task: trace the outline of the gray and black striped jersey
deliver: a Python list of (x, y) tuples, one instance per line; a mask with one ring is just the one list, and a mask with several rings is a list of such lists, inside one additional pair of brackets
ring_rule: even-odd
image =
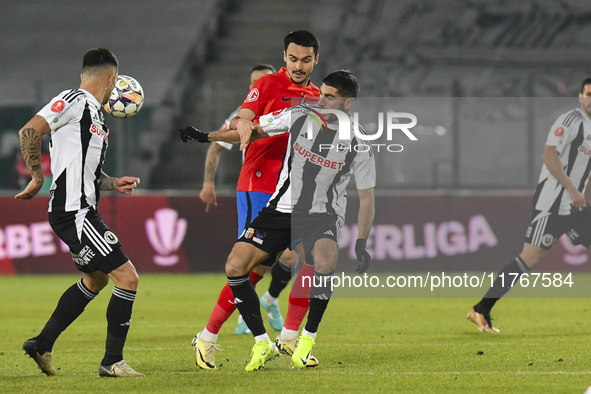
[(100, 104), (93, 95), (82, 89), (71, 89), (63, 92), (56, 96), (36, 114), (45, 118), (51, 129), (50, 147), (51, 169), (53, 180), (50, 190), (49, 212), (68, 212), (75, 211), (88, 207), (96, 208), (99, 200), (99, 190), (98, 183), (108, 144), (108, 129), (105, 124)]
[[(551, 128), (546, 142), (546, 146), (555, 146), (566, 174), (582, 194), (585, 189), (589, 179), (591, 168), (591, 120), (581, 109), (577, 108), (559, 116)], [(539, 179), (539, 183), (533, 201), (534, 209), (539, 211), (557, 213), (562, 216), (570, 214), (572, 201), (567, 191), (550, 172), (544, 163)]]
[(352, 175), (354, 175), (357, 189), (369, 189), (375, 187), (376, 174), (374, 157), (371, 146), (356, 136), (351, 129), (351, 139), (339, 139), (338, 126), (324, 122), (317, 106), (298, 106), (263, 116), (259, 120), (264, 131), (271, 136), (290, 131), (290, 141), (276, 191), (271, 198), (268, 206), (281, 212), (316, 213), (331, 213), (337, 215), (343, 219), (346, 211), (347, 197), (346, 189)]

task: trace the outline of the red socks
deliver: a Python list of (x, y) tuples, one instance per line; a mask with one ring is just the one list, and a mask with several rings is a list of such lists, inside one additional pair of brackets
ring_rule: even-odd
[[(306, 264), (303, 264), (302, 268), (293, 284), (289, 299), (289, 303), (288, 312), (285, 321), (284, 327), (289, 330), (298, 331), (300, 326), (308, 311), (310, 303), (310, 296), (311, 282), (315, 276), (314, 267)], [(307, 279), (303, 280), (304, 276)]]

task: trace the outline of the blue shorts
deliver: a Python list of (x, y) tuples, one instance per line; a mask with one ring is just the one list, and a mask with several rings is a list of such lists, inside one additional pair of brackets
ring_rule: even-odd
[(259, 213), (267, 204), (270, 199), (271, 194), (259, 192), (253, 192), (237, 191), (237, 201), (238, 223), (238, 239), (243, 232), (250, 224)]

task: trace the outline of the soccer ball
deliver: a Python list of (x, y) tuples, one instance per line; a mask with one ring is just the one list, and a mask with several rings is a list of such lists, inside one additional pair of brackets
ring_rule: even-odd
[(123, 75), (119, 75), (116, 81), (115, 86), (108, 101), (104, 106), (106, 112), (117, 118), (127, 118), (136, 115), (142, 107), (144, 102), (144, 94), (141, 85), (132, 77)]

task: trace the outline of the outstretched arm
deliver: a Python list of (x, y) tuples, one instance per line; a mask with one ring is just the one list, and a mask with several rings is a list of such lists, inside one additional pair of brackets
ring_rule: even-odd
[(18, 199), (32, 199), (39, 191), (43, 185), (44, 181), (40, 158), (41, 152), (41, 136), (51, 131), (47, 121), (41, 115), (35, 115), (19, 132), (21, 150), (25, 164), (31, 173), (32, 179), (23, 191), (14, 197)]
[[(229, 130), (217, 131), (209, 133), (204, 133), (197, 129), (191, 126), (181, 129), (179, 129), (180, 137), (185, 143), (189, 139), (203, 143), (217, 141), (230, 142), (228, 143), (236, 144), (241, 143), (241, 138), (238, 130), (233, 129)], [(250, 141), (252, 141), (261, 138), (268, 137), (259, 124), (252, 124), (253, 131), (250, 137)]]
[[(241, 143), (240, 131), (233, 129), (225, 130), (213, 132), (208, 134), (208, 141), (221, 141), (228, 142), (234, 144)], [(262, 127), (258, 124), (253, 123), (252, 128), (253, 132), (250, 136), (250, 141), (253, 141), (262, 138), (268, 137), (269, 135), (263, 131)]]

